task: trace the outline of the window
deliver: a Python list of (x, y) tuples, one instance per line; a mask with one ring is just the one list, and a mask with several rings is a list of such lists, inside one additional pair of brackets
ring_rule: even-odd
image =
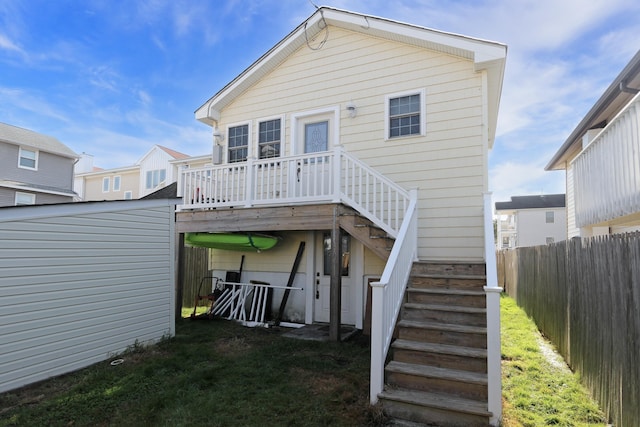
[(16, 192), (15, 195), (15, 204), (16, 206), (21, 205), (34, 205), (36, 196), (35, 194), (28, 193)]
[(552, 211), (547, 211), (546, 214), (546, 223), (554, 223), (554, 212)]
[(146, 171), (146, 176), (145, 189), (153, 189), (157, 187), (165, 181), (166, 177), (166, 169), (160, 169), (156, 170)]
[(21, 147), (19, 150), (19, 160), (18, 167), (22, 168), (31, 169), (37, 169), (38, 152), (33, 150), (26, 149)]
[(109, 192), (110, 184), (110, 179), (109, 177), (105, 177), (103, 178), (102, 191), (103, 193), (108, 192)]
[(249, 125), (247, 124), (229, 128), (228, 141), (228, 163), (247, 161), (249, 134)]
[(125, 191), (124, 194), (124, 199), (127, 200), (131, 200), (132, 198), (132, 191)]
[(281, 127), (281, 120), (279, 119), (264, 121), (259, 123), (258, 136), (258, 143), (259, 157), (260, 159), (276, 157), (280, 157)]
[(406, 136), (417, 135), (423, 135), (426, 127), (426, 122), (422, 107), (424, 96), (424, 90), (417, 92), (395, 95), (387, 97), (385, 109), (386, 109), (387, 123), (386, 127), (387, 129), (386, 135), (388, 139)]
[[(347, 234), (341, 234), (340, 239), (341, 275), (344, 276), (349, 276), (350, 254), (350, 236)], [(331, 250), (332, 248), (331, 233), (323, 233), (323, 275), (331, 275), (332, 266), (331, 263)]]
[(113, 179), (113, 191), (120, 191), (121, 176), (114, 176)]
[(550, 244), (554, 243), (554, 238), (552, 237), (546, 237), (546, 244)]

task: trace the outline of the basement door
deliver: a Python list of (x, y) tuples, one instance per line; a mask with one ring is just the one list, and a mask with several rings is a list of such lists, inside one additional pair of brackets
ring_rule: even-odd
[[(331, 233), (330, 231), (316, 233), (315, 288), (314, 321), (326, 323), (330, 322), (330, 289), (331, 263)], [(341, 298), (341, 324), (355, 325), (355, 312), (354, 297), (355, 279), (356, 273), (352, 265), (352, 246), (351, 237), (344, 232), (341, 236), (340, 248), (341, 252), (342, 287)]]

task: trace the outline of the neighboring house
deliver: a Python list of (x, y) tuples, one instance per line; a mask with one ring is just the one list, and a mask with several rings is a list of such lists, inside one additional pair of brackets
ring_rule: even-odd
[(75, 195), (73, 188), (73, 167), (79, 156), (68, 147), (53, 137), (45, 135), (29, 130), (2, 123), (0, 123), (0, 206), (47, 204), (66, 202), (72, 201)]
[[(402, 309), (397, 345), (412, 346), (437, 361), (435, 365), (415, 368), (441, 377), (421, 386), (424, 406), (405, 415), (415, 421), (497, 422), (500, 416), (499, 324), (488, 319), (499, 311), (498, 287), (485, 279), (487, 253), (494, 254), (490, 195), (488, 199), (488, 151), (493, 145), (506, 56), (505, 45), (370, 16), (323, 7), (196, 110), (196, 118), (211, 127), (215, 141), (211, 167), (183, 170), (177, 193), (184, 199), (176, 216), (176, 231), (187, 240), (192, 232), (262, 234), (276, 235), (281, 241), (271, 250), (237, 252), (212, 248), (209, 267), (220, 277), (242, 265), (241, 281), (259, 297), (260, 288), (249, 281), (270, 282), (274, 291), (271, 311), (290, 323), (328, 323), (331, 339), (340, 339), (341, 325), (365, 330), (370, 318), (372, 342), (371, 402), (383, 398), (385, 411), (397, 417), (403, 412), (408, 388), (403, 379), (414, 366), (396, 359), (386, 366), (387, 380), (381, 375), (406, 288), (413, 295)], [(461, 385), (436, 366), (447, 358), (451, 372), (466, 371), (459, 377), (472, 380)], [(294, 264), (293, 288), (289, 294), (276, 286), (286, 286)], [(478, 298), (475, 308), (465, 307), (461, 295)], [(396, 385), (397, 391), (381, 389), (385, 381)], [(255, 321), (251, 313), (241, 315), (244, 321)], [(424, 390), (443, 394), (435, 399)], [(435, 341), (417, 343), (421, 338)]]
[(74, 186), (82, 201), (139, 199), (162, 188), (167, 185), (176, 181), (177, 177), (177, 169), (171, 162), (176, 161), (183, 161), (189, 158), (187, 155), (159, 145), (155, 145), (137, 162), (131, 166), (109, 169), (94, 168), (91, 156), (83, 154), (75, 175)]
[(513, 196), (509, 202), (495, 202), (497, 235), (497, 249), (503, 249), (531, 246), (545, 245), (566, 239), (566, 221), (565, 194)]
[(568, 237), (605, 235), (640, 230), (640, 163), (639, 159), (640, 145), (640, 63), (640, 50), (609, 86), (551, 159), (545, 170), (566, 170), (566, 181)]

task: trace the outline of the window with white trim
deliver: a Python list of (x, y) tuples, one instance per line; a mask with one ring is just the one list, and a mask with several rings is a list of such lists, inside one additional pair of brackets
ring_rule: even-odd
[(19, 152), (19, 156), (18, 167), (28, 169), (36, 170), (38, 162), (38, 151), (31, 150), (24, 148), (20, 147)]
[(228, 136), (228, 161), (229, 163), (246, 161), (248, 155), (249, 133), (249, 125), (247, 124), (237, 126), (229, 127)]
[(419, 135), (424, 135), (426, 128), (426, 119), (424, 109), (425, 90), (418, 91), (386, 96), (385, 108), (386, 114), (386, 138), (390, 139), (408, 136)]
[(159, 186), (166, 181), (166, 169), (158, 169), (156, 170), (151, 170), (146, 172), (146, 176), (145, 187), (147, 189), (153, 189)]
[(260, 159), (278, 157), (280, 156), (281, 138), (281, 118), (259, 122), (258, 129), (258, 150)]
[(546, 211), (545, 215), (546, 223), (554, 223), (555, 219), (554, 216), (554, 212), (552, 211)]
[(15, 204), (16, 206), (21, 205), (34, 205), (35, 203), (36, 195), (31, 193), (16, 192), (15, 195)]
[(102, 187), (102, 192), (104, 193), (109, 192), (110, 186), (110, 177), (105, 177), (103, 178)]
[(125, 191), (124, 194), (124, 199), (127, 200), (131, 200), (132, 198), (132, 191)]
[(121, 181), (121, 177), (119, 176), (114, 176), (113, 179), (113, 191), (120, 191)]

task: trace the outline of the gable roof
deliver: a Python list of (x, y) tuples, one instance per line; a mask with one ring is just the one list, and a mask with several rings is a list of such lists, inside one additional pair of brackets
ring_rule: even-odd
[(638, 92), (634, 89), (640, 89), (640, 49), (596, 102), (554, 155), (545, 168), (547, 171), (565, 169), (564, 163), (582, 150), (582, 137), (588, 130), (602, 128), (623, 109)]
[(496, 202), (495, 207), (496, 211), (501, 210), (536, 209), (537, 208), (558, 208), (565, 207), (565, 194), (551, 194), (547, 195), (512, 196), (510, 202)]
[(498, 43), (445, 32), (383, 18), (327, 7), (320, 7), (306, 20), (195, 111), (196, 119), (214, 127), (220, 118), (220, 111), (227, 105), (279, 65), (299, 48), (322, 31), (326, 25), (335, 26), (356, 32), (412, 45), (468, 59), (474, 61), (476, 71), (486, 70), (488, 78), (488, 109), (490, 124), (490, 142), (494, 139), (506, 57), (506, 45)]
[(176, 160), (189, 158), (190, 156), (186, 154), (182, 153), (166, 147), (158, 145), (158, 147), (167, 153)]
[(68, 147), (53, 137), (4, 123), (0, 123), (0, 141), (20, 146), (33, 148), (37, 150), (56, 154), (64, 157), (76, 159), (80, 157)]

